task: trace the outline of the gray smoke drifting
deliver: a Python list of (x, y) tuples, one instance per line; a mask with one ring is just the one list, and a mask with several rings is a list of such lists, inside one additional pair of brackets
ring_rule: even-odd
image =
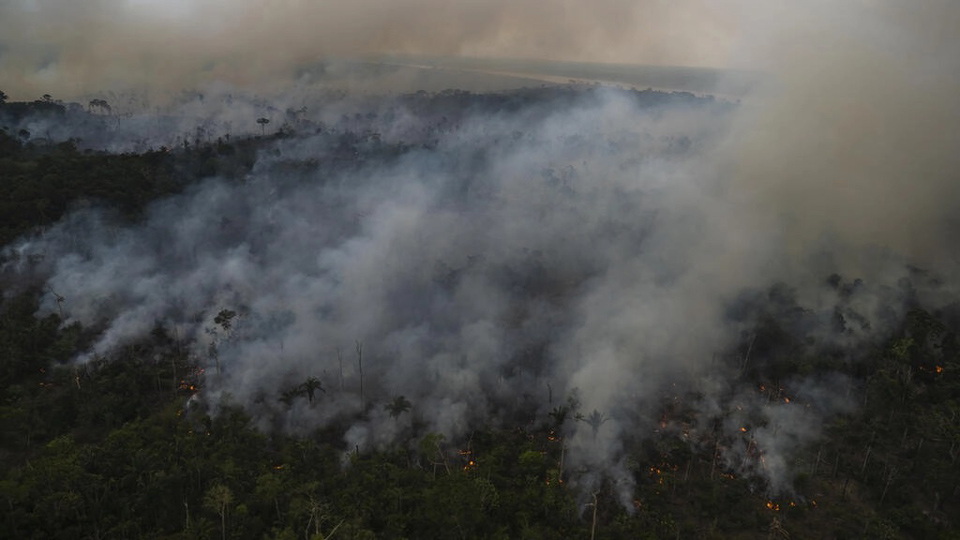
[[(750, 335), (765, 312), (791, 320), (795, 330), (850, 355), (901, 319), (908, 295), (895, 285), (913, 263), (947, 276), (956, 269), (955, 241), (960, 107), (957, 37), (947, 30), (960, 9), (944, 0), (905, 12), (889, 2), (769, 4), (745, 18), (736, 51), (776, 73), (777, 81), (733, 106), (676, 100), (655, 109), (639, 105), (635, 94), (617, 91), (585, 91), (572, 101), (535, 103), (511, 113), (466, 115), (451, 126), (424, 125), (415, 110), (401, 109), (372, 122), (380, 136), (356, 143), (358, 156), (373, 155), (396, 141), (414, 141), (418, 149), (333, 172), (297, 176), (283, 164), (327, 159), (338, 150), (337, 133), (276, 140), (242, 183), (213, 178), (180, 196), (155, 204), (142, 225), (118, 229), (104, 212), (82, 212), (7, 251), (7, 271), (37, 272), (59, 296), (70, 319), (106, 328), (91, 354), (105, 354), (149, 332), (159, 321), (192, 344), (196, 358), (208, 366), (204, 400), (213, 405), (226, 396), (248, 407), (265, 427), (301, 432), (336, 422), (350, 422), (345, 443), (371, 449), (395, 441), (413, 423), (391, 419), (382, 406), (400, 394), (413, 402), (413, 418), (453, 439), (488, 421), (509, 425), (550, 411), (574, 395), (584, 419), (564, 424), (571, 468), (588, 488), (605, 474), (621, 481), (629, 498), (625, 445), (657, 430), (662, 401), (673, 395), (698, 412), (696, 426), (659, 425), (659, 429), (683, 431), (693, 445), (710, 439), (729, 469), (762, 476), (772, 491), (789, 489), (791, 451), (818, 438), (824, 417), (851, 409), (850, 382), (839, 378), (787, 381), (775, 391), (743, 387), (741, 372), (770, 352)], [(317, 400), (283, 403), (283, 392), (313, 376), (327, 389)], [(865, 278), (860, 288), (829, 287), (823, 280), (832, 273)], [(492, 2), (490, 27), (514, 35), (500, 17), (511, 9)], [(943, 288), (925, 293), (935, 306), (954, 297)], [(213, 320), (225, 308), (238, 313), (228, 329)], [(363, 344), (363, 392), (355, 348)], [(839, 312), (848, 321), (841, 332), (830, 332)], [(761, 294), (778, 281), (795, 287)], [(742, 356), (743, 368), (716, 359)], [(246, 28), (227, 16), (222, 28)], [(270, 32), (252, 29), (252, 44)], [(467, 4), (452, 4), (457, 18)], [(46, 309), (58, 309), (52, 294)]]

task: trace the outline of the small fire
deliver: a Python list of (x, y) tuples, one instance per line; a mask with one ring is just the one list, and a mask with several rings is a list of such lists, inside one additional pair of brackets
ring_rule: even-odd
[(281, 465), (277, 465), (272, 468), (275, 470), (281, 470), (285, 467), (284, 466), (282, 463)]
[(458, 454), (466, 459), (467, 459), (467, 464), (463, 468), (464, 471), (468, 471), (476, 466), (476, 462), (472, 456), (473, 453), (471, 449), (467, 449), (458, 451)]
[(767, 501), (766, 506), (769, 509), (775, 511), (779, 511), (780, 509), (780, 505), (772, 501)]
[(784, 403), (788, 404), (792, 401), (787, 397), (784, 398)]
[(943, 367), (938, 365), (938, 366), (935, 367), (935, 370), (937, 374), (941, 374), (943, 371)]
[(744, 433), (747, 432), (747, 428), (746, 427), (742, 427), (741, 426), (740, 431)]
[(663, 477), (659, 475), (662, 473), (661, 469), (655, 466), (651, 466), (649, 469), (651, 476), (656, 476), (659, 485), (663, 485), (664, 481)]

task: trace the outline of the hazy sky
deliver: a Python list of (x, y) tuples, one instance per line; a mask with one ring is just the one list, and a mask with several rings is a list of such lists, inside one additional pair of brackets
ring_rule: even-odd
[(703, 66), (726, 66), (735, 43), (742, 1), (724, 3), (701, 0), (597, 0), (589, 3), (576, 0), (334, 0), (319, 2), (297, 0), (5, 0), (0, 3), (0, 76), (4, 90), (18, 98), (45, 92), (70, 95), (133, 85), (182, 87), (216, 78), (245, 84), (288, 72), (296, 65), (326, 57), (351, 57), (397, 53), (535, 58)]
[(327, 0), (320, 2), (288, 0), (2, 0), (0, 10), (0, 88), (18, 99), (48, 93), (66, 97), (114, 89), (146, 86), (176, 90), (214, 79), (249, 85), (288, 76), (297, 66), (324, 58), (348, 58), (395, 54), (418, 54), (537, 58), (563, 60), (790, 70), (799, 50), (831, 55), (821, 44), (870, 43), (880, 40), (891, 49), (884, 61), (905, 60), (895, 55), (956, 45), (957, 9), (950, 0), (927, 0), (914, 4), (888, 0), (713, 0)]

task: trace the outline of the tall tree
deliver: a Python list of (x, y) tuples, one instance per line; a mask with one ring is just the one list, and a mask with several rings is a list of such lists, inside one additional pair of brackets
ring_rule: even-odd
[(233, 500), (233, 494), (229, 487), (219, 484), (210, 488), (207, 492), (204, 498), (204, 506), (209, 509), (217, 513), (221, 519), (221, 534), (222, 540), (226, 540), (226, 520), (229, 507)]
[(265, 133), (265, 126), (270, 123), (270, 119), (263, 117), (259, 118), (258, 118), (256, 122), (261, 126), (261, 134), (264, 135)]

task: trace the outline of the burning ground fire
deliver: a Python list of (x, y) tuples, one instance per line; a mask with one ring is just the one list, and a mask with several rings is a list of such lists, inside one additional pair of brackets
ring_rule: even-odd
[[(804, 503), (799, 504), (795, 501), (791, 500), (783, 502), (783, 504), (774, 500), (768, 500), (765, 504), (766, 508), (774, 512), (780, 512), (781, 509), (796, 508)], [(808, 508), (816, 509), (818, 505), (816, 500), (811, 499), (805, 503)]]
[(466, 463), (463, 468), (464, 471), (469, 471), (477, 467), (477, 464), (473, 456), (473, 451), (468, 449), (466, 450), (461, 450), (457, 453), (466, 461)]
[(183, 379), (179, 380), (179, 390), (194, 393), (198, 392), (202, 384), (202, 383), (205, 372), (205, 368), (196, 368), (194, 372)]

